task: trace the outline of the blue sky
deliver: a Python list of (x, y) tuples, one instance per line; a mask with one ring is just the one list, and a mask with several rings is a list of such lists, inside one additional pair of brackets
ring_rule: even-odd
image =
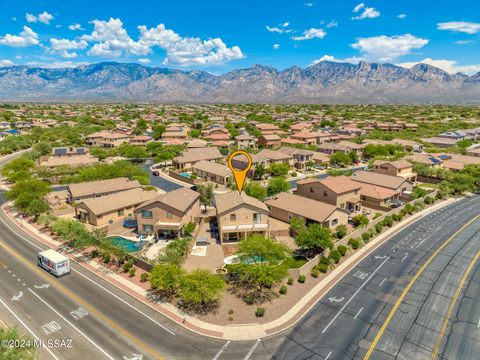
[(294, 65), (304, 67), (321, 60), (346, 61), (355, 63), (362, 60), (400, 64), (408, 67), (420, 62), (430, 63), (450, 72), (462, 71), (470, 74), (480, 71), (479, 46), (480, 42), (480, 13), (477, 1), (471, 0), (415, 0), (367, 0), (363, 1), (292, 0), (138, 1), (84, 0), (80, 2), (52, 0), (1, 0), (0, 5), (0, 65), (25, 64), (36, 66), (71, 66), (102, 61), (139, 62), (145, 65), (187, 69), (201, 69), (215, 73), (221, 73), (237, 68), (260, 64), (272, 66), (282, 69)]

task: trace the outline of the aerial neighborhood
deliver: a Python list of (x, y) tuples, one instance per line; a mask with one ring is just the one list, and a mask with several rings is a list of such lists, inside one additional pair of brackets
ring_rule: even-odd
[[(184, 105), (31, 105), (5, 104), (0, 113), (0, 151), (3, 155), (20, 154), (2, 168), (2, 187), (9, 190), (6, 206), (13, 216), (21, 216), (44, 236), (78, 251), (96, 267), (109, 269), (129, 283), (154, 291), (163, 291), (160, 279), (172, 270), (182, 277), (200, 277), (213, 288), (203, 299), (186, 300), (181, 280), (168, 300), (199, 319), (217, 324), (235, 323), (234, 309), (243, 322), (270, 321), (281, 315), (278, 308), (297, 302), (322, 279), (358, 249), (437, 201), (477, 189), (480, 160), (480, 124), (474, 115), (453, 121), (443, 121), (454, 116), (455, 108), (411, 107), (403, 118), (394, 107), (366, 106)], [(236, 150), (246, 151), (248, 155), (232, 158), (232, 168), (246, 171), (246, 179), (241, 192), (228, 162), (229, 156)], [(265, 266), (272, 267), (268, 275), (260, 276)], [(212, 303), (217, 304), (215, 312), (207, 310)]]

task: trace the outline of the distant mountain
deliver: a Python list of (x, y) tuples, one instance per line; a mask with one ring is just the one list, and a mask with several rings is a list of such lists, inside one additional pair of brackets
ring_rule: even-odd
[(0, 68), (0, 101), (87, 101), (101, 102), (112, 101), (161, 102), (180, 103), (184, 102), (209, 103), (447, 103), (480, 104), (480, 73), (470, 76), (460, 73), (451, 75), (441, 69), (425, 64), (419, 64), (410, 69), (388, 64), (362, 62), (355, 64), (324, 61), (306, 68), (292, 67), (281, 71), (271, 67), (259, 65), (244, 69), (238, 69), (222, 75), (215, 75), (202, 71), (185, 71), (163, 68), (146, 67), (139, 64), (131, 64), (108, 62), (93, 64), (74, 68), (58, 69), (17, 66)]

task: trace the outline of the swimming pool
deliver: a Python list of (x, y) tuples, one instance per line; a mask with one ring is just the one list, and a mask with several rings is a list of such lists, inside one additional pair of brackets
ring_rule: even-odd
[(125, 251), (130, 252), (137, 252), (141, 250), (146, 244), (148, 242), (144, 241), (138, 241), (138, 242), (126, 239), (126, 238), (119, 236), (112, 236), (114, 237), (109, 237), (106, 239), (110, 240), (113, 245)]
[(245, 264), (252, 264), (265, 263), (266, 259), (262, 256), (253, 256), (245, 258), (241, 261), (237, 255), (231, 255), (233, 256), (226, 257), (224, 260), (224, 264), (227, 265), (242, 263)]
[(179, 173), (179, 175), (186, 178), (190, 178), (190, 174), (188, 173)]

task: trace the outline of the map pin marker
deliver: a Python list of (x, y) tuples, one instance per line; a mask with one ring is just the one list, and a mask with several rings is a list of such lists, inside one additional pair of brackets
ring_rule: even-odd
[[(248, 172), (252, 166), (252, 159), (249, 153), (245, 151), (241, 150), (237, 150), (231, 154), (228, 159), (228, 165), (234, 176), (237, 186), (239, 192), (241, 192), (243, 188), (246, 177)], [(232, 162), (233, 158), (239, 156), (245, 156), (247, 160), (247, 164), (245, 169), (238, 169), (233, 166)]]

